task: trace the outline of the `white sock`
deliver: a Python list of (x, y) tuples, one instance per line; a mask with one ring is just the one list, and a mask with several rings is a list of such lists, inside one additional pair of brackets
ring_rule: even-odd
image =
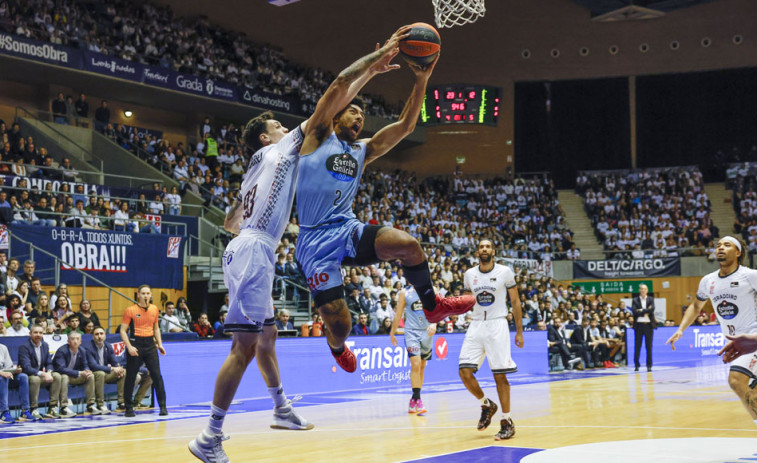
[(276, 387), (267, 387), (268, 391), (272, 398), (276, 407), (284, 407), (287, 403), (287, 398), (285, 393), (281, 384)]
[(502, 419), (510, 419), (511, 417), (511, 415), (508, 411), (507, 413), (503, 412), (500, 414), (502, 415)]
[(755, 425), (757, 425), (757, 420), (754, 420)]
[(481, 405), (484, 406), (489, 406), (489, 402), (487, 398), (484, 396), (483, 398), (479, 399)]
[(206, 429), (208, 434), (219, 434), (222, 432), (222, 428), (223, 424), (227, 411), (222, 409), (214, 404), (212, 404), (210, 416), (207, 429)]

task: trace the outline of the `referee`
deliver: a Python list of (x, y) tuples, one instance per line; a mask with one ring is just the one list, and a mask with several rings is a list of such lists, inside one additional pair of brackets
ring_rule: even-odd
[(165, 388), (160, 370), (159, 358), (157, 353), (158, 349), (162, 355), (166, 354), (162, 341), (159, 326), (159, 312), (157, 307), (151, 303), (152, 296), (150, 285), (141, 285), (138, 289), (137, 304), (128, 307), (125, 311), (120, 328), (121, 338), (125, 344), (127, 353), (125, 387), (126, 394), (125, 398), (126, 404), (125, 417), (135, 417), (132, 392), (133, 392), (137, 375), (140, 367), (143, 362), (148, 370), (156, 391), (161, 416), (167, 415)]

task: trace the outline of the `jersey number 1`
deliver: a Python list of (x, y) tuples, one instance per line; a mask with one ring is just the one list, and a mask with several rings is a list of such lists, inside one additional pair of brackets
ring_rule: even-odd
[(244, 211), (243, 216), (243, 220), (248, 218), (252, 216), (253, 211), (254, 207), (257, 185), (255, 185), (252, 189), (245, 194), (243, 201), (243, 207)]

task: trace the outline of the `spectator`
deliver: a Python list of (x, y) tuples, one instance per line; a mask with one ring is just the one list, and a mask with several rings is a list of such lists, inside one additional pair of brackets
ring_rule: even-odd
[(51, 108), (52, 109), (53, 121), (58, 124), (68, 124), (67, 113), (67, 107), (63, 92), (59, 92), (56, 99), (52, 101)]
[(78, 118), (84, 119), (88, 119), (89, 109), (89, 105), (86, 99), (86, 95), (82, 92), (79, 97), (75, 104), (75, 110)]
[(67, 327), (63, 331), (64, 334), (69, 335), (72, 333), (77, 333), (80, 335), (85, 334), (81, 328), (81, 319), (74, 314), (68, 318)]
[(66, 112), (67, 120), (68, 125), (75, 125), (76, 119), (76, 112), (75, 105), (73, 99), (71, 95), (67, 95), (65, 99)]
[(95, 112), (95, 119), (94, 123), (96, 132), (103, 132), (110, 122), (111, 113), (106, 100), (102, 100), (101, 105)]
[[(43, 418), (38, 411), (38, 398), (40, 386), (49, 388), (49, 406), (45, 418), (61, 418), (59, 404), (65, 407), (67, 400), (67, 391), (65, 403), (61, 391), (62, 379), (60, 373), (54, 371), (49, 345), (43, 341), (43, 328), (38, 325), (33, 325), (30, 331), (29, 341), (20, 346), (18, 353), (19, 364), (29, 379), (29, 394), (31, 415), (37, 420)], [(65, 416), (70, 414), (66, 411)]]
[(168, 301), (165, 305), (165, 314), (161, 317), (159, 325), (161, 333), (181, 332), (185, 331), (184, 327), (177, 316), (175, 314), (175, 306), (173, 302)]
[(377, 332), (377, 334), (391, 334), (392, 320), (387, 317), (383, 319)]
[(26, 260), (23, 265), (23, 274), (18, 276), (19, 281), (25, 281), (30, 284), (34, 278), (34, 274), (36, 267), (36, 263), (31, 260)]
[(166, 203), (169, 215), (181, 215), (181, 198), (178, 193), (178, 189), (174, 186), (175, 187), (171, 187), (171, 193), (165, 195), (164, 199)]
[(11, 325), (6, 330), (5, 336), (13, 336), (17, 337), (24, 336), (28, 336), (30, 333), (29, 329), (23, 325), (24, 318), (22, 310), (16, 310), (11, 314), (10, 321)]
[(71, 300), (68, 295), (68, 288), (66, 284), (61, 283), (56, 289), (50, 298), (50, 305), (55, 308), (57, 307), (57, 303), (59, 298), (63, 298), (67, 299), (67, 303), (66, 307), (68, 311), (71, 311), (72, 305)]
[(40, 317), (46, 320), (53, 320), (53, 315), (49, 305), (49, 299), (47, 294), (43, 293), (37, 298), (37, 303), (34, 307), (29, 313), (29, 317), (32, 321)]
[(79, 306), (79, 312), (76, 314), (80, 321), (80, 326), (84, 326), (89, 322), (93, 323), (93, 327), (97, 327), (101, 326), (100, 322), (99, 317), (92, 309), (90, 301), (87, 299), (81, 299)]
[(290, 320), (290, 312), (286, 309), (280, 309), (278, 312), (278, 317), (275, 323), (278, 330), (294, 330), (293, 324)]
[(27, 374), (23, 372), (21, 367), (13, 364), (8, 349), (5, 345), (0, 343), (0, 423), (10, 424), (15, 421), (10, 415), (8, 403), (9, 388), (18, 388), (22, 404), (22, 410), (17, 421), (23, 422), (29, 420), (34, 421), (42, 417), (35, 418), (30, 411), (29, 394), (29, 379)]
[[(95, 405), (95, 385), (93, 372), (89, 368), (86, 349), (81, 348), (81, 333), (77, 331), (73, 331), (68, 334), (68, 340), (67, 344), (58, 348), (53, 359), (54, 368), (61, 376), (61, 403), (64, 404), (68, 402), (68, 389), (69, 385), (84, 385), (86, 394), (87, 414), (94, 415), (101, 414)], [(64, 405), (61, 411), (61, 418), (77, 416)], [(79, 320), (73, 319), (72, 322)]]
[(47, 295), (45, 291), (41, 289), (41, 280), (37, 277), (32, 277), (30, 289), (27, 295), (26, 302), (26, 307), (25, 311), (31, 315), (34, 308), (37, 307), (39, 298), (44, 295), (47, 299)]
[(130, 232), (134, 231), (133, 223), (130, 221), (129, 210), (129, 204), (125, 201), (120, 204), (120, 209), (115, 212), (113, 216), (113, 230), (116, 231), (126, 232)]
[(358, 323), (353, 327), (352, 334), (355, 335), (368, 335), (373, 333), (369, 328), (367, 324), (368, 322), (368, 318), (366, 314), (362, 313), (358, 315)]
[(155, 195), (154, 201), (151, 201), (148, 206), (148, 209), (151, 214), (158, 215), (164, 215), (164, 210), (163, 201), (159, 195)]
[(192, 330), (198, 334), (200, 338), (212, 338), (215, 332), (212, 326), (209, 322), (207, 314), (203, 313), (199, 317), (197, 322), (193, 326)]
[(583, 359), (584, 363), (587, 368), (594, 368), (595, 364), (594, 362), (593, 347), (591, 337), (589, 333), (589, 317), (583, 317), (581, 321), (581, 326), (574, 330), (570, 337), (571, 349), (575, 349), (578, 355)]
[(214, 324), (214, 328), (215, 332), (214, 338), (231, 338), (234, 334), (231, 332), (225, 332), (224, 326), (228, 311), (221, 309), (219, 316), (219, 320)]
[(105, 332), (103, 328), (98, 326), (93, 331), (93, 336), (86, 350), (88, 357), (88, 363), (94, 374), (96, 407), (99, 414), (109, 414), (110, 410), (104, 404), (105, 395), (104, 390), (104, 385), (107, 384), (117, 383), (118, 404), (124, 404), (124, 393), (125, 369), (121, 366), (116, 357), (111, 344), (105, 341)]
[(176, 304), (176, 315), (181, 325), (188, 329), (189, 324), (192, 318), (186, 299), (187, 298), (182, 297), (178, 297)]
[(577, 365), (577, 369), (583, 369), (580, 358), (573, 355), (570, 343), (563, 327), (561, 318), (558, 317), (554, 319), (553, 324), (547, 326), (548, 336), (548, 348), (550, 353), (556, 353), (560, 355), (565, 368), (571, 368)]

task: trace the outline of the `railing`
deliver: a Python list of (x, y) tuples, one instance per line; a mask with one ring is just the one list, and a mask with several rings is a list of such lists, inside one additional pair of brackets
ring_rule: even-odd
[[(99, 230), (113, 230), (113, 228), (101, 227), (98, 225), (104, 220), (110, 222), (115, 226), (115, 221), (131, 222), (137, 224), (138, 229), (153, 222), (144, 218), (127, 220), (123, 219), (116, 219), (112, 216), (96, 215), (86, 214), (82, 216), (56, 212), (44, 212), (45, 217), (49, 215), (61, 217), (61, 221), (56, 221), (56, 225), (50, 224), (41, 224), (33, 223), (32, 219), (25, 218), (19, 219), (15, 218), (16, 214), (35, 213), (39, 211), (22, 209), (18, 210), (14, 210), (14, 217), (11, 224), (24, 223), (31, 225), (53, 226)], [(187, 236), (187, 226), (184, 222), (160, 221), (161, 226), (160, 233), (165, 234)], [(81, 221), (80, 225), (67, 225), (68, 221), (73, 219)], [(89, 223), (87, 219), (93, 219), (97, 217), (98, 221), (96, 224)], [(48, 220), (37, 216), (38, 220), (43, 221)]]
[(313, 301), (310, 289), (291, 280), (291, 279), (278, 276), (274, 276), (274, 290), (278, 290), (280, 294), (279, 300), (283, 302), (288, 300), (287, 298), (288, 290), (291, 286), (293, 297), (292, 302), (296, 304), (299, 308), (299, 301), (303, 299), (301, 293), (307, 294), (307, 301), (308, 321), (312, 320), (313, 314)]
[(707, 256), (711, 251), (707, 248), (697, 248), (689, 245), (689, 247), (670, 249), (656, 249), (622, 250), (603, 250), (604, 258), (607, 259), (647, 259), (656, 258), (677, 257), (700, 256)]
[[(87, 281), (91, 280), (108, 290), (108, 297), (104, 299), (88, 299), (92, 304), (92, 310), (95, 310), (98, 302), (107, 301), (107, 309), (108, 313), (107, 322), (107, 332), (111, 332), (111, 319), (113, 318), (112, 307), (114, 295), (125, 299), (131, 303), (135, 303), (135, 300), (106, 284), (97, 278), (71, 266), (70, 271), (75, 271), (81, 276), (82, 280), (81, 284), (82, 290), (82, 299), (86, 298)], [(23, 261), (26, 256), (30, 260), (34, 260), (35, 253), (41, 253), (54, 259), (54, 278), (53, 285), (57, 287), (60, 283), (60, 271), (62, 264), (68, 264), (57, 256), (49, 252), (34, 245), (33, 243), (14, 236), (13, 239), (29, 246), (29, 251), (28, 256), (24, 254), (13, 254), (11, 248), (7, 249), (9, 254)], [(47, 269), (38, 269), (38, 271), (44, 271)], [(12, 234), (9, 229), (9, 233)]]

